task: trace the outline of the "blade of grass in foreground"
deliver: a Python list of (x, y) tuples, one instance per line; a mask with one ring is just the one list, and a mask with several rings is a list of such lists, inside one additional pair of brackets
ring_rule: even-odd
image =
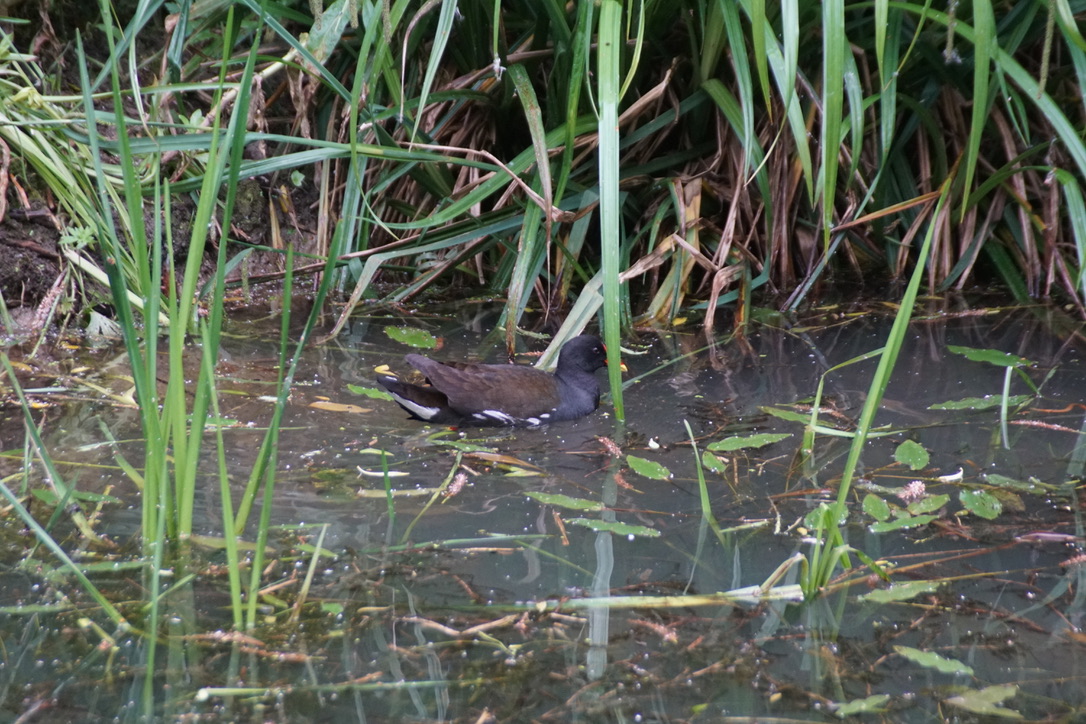
[[(109, 618), (117, 625), (127, 627), (128, 623), (122, 614), (113, 606), (87, 577), (80, 568), (56, 542), (4, 483), (0, 481), (0, 493), (9, 503), (23, 522), (34, 534), (37, 540), (70, 570), (88, 595), (98, 603)], [(51, 469), (51, 460), (38, 431), (37, 427), (30, 415), (30, 407), (15, 376), (14, 370), (7, 355), (0, 353), (0, 361), (12, 388), (16, 393), (25, 416), (27, 428), (41, 459), (51, 470), (51, 474), (55, 476), (56, 471)], [(54, 482), (59, 481), (59, 477), (54, 477)]]
[(926, 263), (950, 196), (955, 175), (953, 171), (944, 181), (911, 277), (897, 313), (871, 384), (842, 473), (837, 499), (822, 520), (830, 521), (810, 553), (810, 565), (802, 579), (801, 585), (806, 599), (811, 600), (830, 579), (837, 564), (843, 555), (843, 536), (839, 526), (845, 518), (847, 501), (853, 476), (873, 425), (874, 418), (879, 409), (909, 325), (922, 280), (926, 274)]

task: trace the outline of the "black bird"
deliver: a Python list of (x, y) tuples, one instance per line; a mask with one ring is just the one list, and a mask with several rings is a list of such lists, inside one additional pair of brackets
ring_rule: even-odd
[(507, 425), (536, 426), (546, 423), (580, 418), (596, 410), (599, 404), (600, 388), (594, 372), (606, 365), (606, 350), (600, 339), (593, 335), (581, 335), (568, 341), (562, 348), (553, 374), (527, 366), (507, 364), (488, 364), (436, 361), (418, 354), (407, 354), (405, 360), (425, 375), (428, 385), (418, 385), (405, 382), (392, 375), (380, 375), (376, 379), (413, 418), (431, 422), (467, 425)]

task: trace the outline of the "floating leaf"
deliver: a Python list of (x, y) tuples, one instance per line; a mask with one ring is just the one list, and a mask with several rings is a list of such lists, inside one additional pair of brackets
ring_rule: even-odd
[(398, 471), (390, 470), (386, 471), (382, 470), (369, 470), (358, 466), (356, 469), (359, 477), (370, 477), (375, 478), (394, 477), (405, 477), (409, 475), (409, 473), (404, 471)]
[(1026, 358), (992, 349), (980, 349), (968, 347), (949, 345), (947, 349), (953, 353), (962, 355), (970, 360), (1002, 367), (1016, 367), (1030, 366), (1035, 364)]
[(40, 614), (50, 614), (63, 612), (73, 609), (75, 605), (69, 604), (49, 604), (41, 605), (20, 603), (14, 606), (0, 606), (0, 615), (20, 616), (28, 616)]
[(1011, 719), (1019, 719), (1023, 718), (1019, 712), (999, 706), (1002, 702), (1016, 695), (1019, 688), (1011, 683), (987, 687), (979, 690), (971, 690), (945, 700), (946, 703), (980, 715), (995, 716)]
[(309, 407), (320, 410), (335, 412), (343, 412), (355, 414), (360, 414), (372, 412), (372, 408), (364, 408), (356, 405), (344, 403), (338, 403), (326, 400), (320, 400), (310, 403)]
[(896, 583), (885, 589), (878, 589), (857, 597), (860, 601), (872, 603), (888, 603), (909, 600), (917, 596), (935, 592), (942, 583), (935, 581), (920, 580), (901, 583)]
[(661, 532), (645, 526), (633, 525), (616, 522), (607, 522), (598, 520), (579, 518), (566, 520), (571, 524), (586, 527), (597, 532), (609, 532), (618, 535), (626, 536), (659, 537)]
[(656, 462), (633, 455), (627, 455), (627, 463), (633, 471), (647, 478), (658, 480), (666, 480), (672, 477), (672, 473), (666, 467)]
[(703, 466), (710, 471), (722, 474), (727, 470), (726, 464), (718, 457), (706, 450), (702, 454), (701, 461)]
[(909, 516), (890, 521), (874, 523), (868, 528), (875, 533), (880, 533), (898, 530), (920, 527), (928, 524), (937, 517), (933, 515), (922, 515), (918, 516)]
[(458, 439), (438, 439), (430, 438), (430, 442), (436, 445), (444, 446), (467, 453), (484, 452), (495, 452), (494, 448), (480, 444)]
[[(119, 498), (106, 494), (72, 490), (67, 497), (68, 501), (77, 501), (91, 503), (118, 503), (122, 502)], [(58, 505), (61, 499), (52, 488), (36, 488), (31, 490), (31, 494), (38, 499), (43, 502), (50, 505)]]
[(895, 645), (894, 649), (896, 653), (923, 667), (934, 669), (942, 673), (973, 676), (973, 668), (956, 660), (946, 658), (936, 653), (905, 646)]
[(327, 558), (334, 558), (337, 556), (336, 552), (326, 548), (319, 548), (310, 544), (299, 544), (296, 549), (309, 555), (316, 553)]
[(861, 699), (837, 704), (834, 713), (840, 718), (868, 713), (879, 713), (884, 711), (886, 703), (890, 700), (890, 696), (885, 694), (877, 694)]
[(390, 491), (383, 489), (360, 489), (355, 491), (355, 496), (360, 498), (371, 499), (385, 499), (390, 495), (394, 497), (417, 497), (434, 495), (441, 492), (441, 488), (433, 487), (419, 487), (421, 488), (398, 489), (394, 489)]
[(604, 506), (601, 502), (584, 499), (558, 494), (548, 494), (530, 491), (525, 493), (531, 498), (543, 504), (575, 510), (588, 511), (597, 511), (602, 510)]
[(924, 447), (915, 441), (910, 440), (906, 440), (899, 445), (895, 451), (894, 456), (896, 461), (908, 466), (912, 470), (922, 469), (928, 465), (930, 459), (930, 455)]
[(1061, 489), (1061, 487), (1043, 482), (1031, 477), (1028, 481), (1022, 481), (1002, 475), (992, 473), (983, 476), (984, 481), (990, 485), (999, 488), (1003, 488), (1013, 490), (1019, 492), (1036, 494), (1048, 491), (1056, 491)]
[(490, 451), (481, 450), (467, 453), (468, 457), (481, 460), (495, 464), (514, 468), (539, 471), (538, 466), (511, 455), (508, 455)]
[(432, 334), (425, 330), (418, 328), (406, 327), (403, 326), (399, 327), (386, 327), (384, 330), (386, 335), (393, 340), (410, 346), (415, 348), (434, 349), (438, 347), (438, 340)]
[(508, 477), (539, 477), (545, 474), (541, 469), (532, 469), (516, 467), (514, 468), (510, 468), (504, 471), (504, 475)]
[(708, 444), (705, 449), (716, 452), (729, 452), (742, 449), (759, 448), (791, 437), (791, 433), (764, 433), (752, 435), (731, 437)]
[(759, 407), (763, 412), (783, 420), (803, 423), (805, 424), (810, 422), (811, 417), (809, 412), (803, 413), (788, 409), (783, 409), (767, 406)]
[(98, 572), (115, 573), (125, 570), (138, 570), (142, 566), (146, 566), (145, 562), (138, 560), (128, 561), (106, 560), (92, 562), (79, 562), (78, 567), (85, 573)]
[(1021, 496), (1011, 491), (995, 489), (988, 492), (999, 501), (1004, 512), (1022, 513), (1025, 509), (1025, 504)]
[[(226, 549), (225, 538), (215, 536), (191, 535), (188, 539), (191, 543), (211, 549), (217, 550)], [(255, 543), (239, 539), (232, 544), (236, 545), (239, 551), (254, 551), (258, 547)], [(273, 554), (273, 549), (269, 547), (265, 547), (265, 551), (269, 554)]]
[(980, 517), (991, 520), (999, 516), (1002, 511), (1003, 507), (999, 500), (994, 495), (982, 490), (962, 490), (960, 494), (960, 503), (970, 512)]
[(368, 398), (392, 401), (392, 396), (385, 390), (370, 387), (348, 384), (347, 387), (351, 393), (364, 396)]
[(884, 499), (870, 492), (864, 497), (862, 505), (864, 512), (879, 521), (885, 521), (889, 519), (891, 514), (889, 506)]
[(927, 513), (933, 513), (946, 505), (950, 501), (950, 496), (945, 494), (940, 494), (915, 501), (907, 506), (909, 513), (916, 515)]
[(1005, 398), (1001, 395), (991, 395), (980, 398), (973, 397), (929, 405), (928, 409), (935, 410), (981, 410), (995, 408), (1002, 406), (1005, 400), (1008, 407), (1016, 407), (1032, 400), (1032, 396), (1022, 395), (1009, 396)]

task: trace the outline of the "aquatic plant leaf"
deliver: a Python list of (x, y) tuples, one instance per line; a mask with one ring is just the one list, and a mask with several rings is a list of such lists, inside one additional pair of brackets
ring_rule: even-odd
[(912, 470), (918, 470), (927, 466), (930, 460), (930, 456), (927, 450), (920, 444), (911, 440), (906, 440), (899, 445), (895, 451), (894, 456), (896, 461), (908, 466)]
[(1003, 509), (1002, 503), (992, 494), (982, 490), (962, 490), (960, 494), (960, 501), (968, 511), (985, 519), (992, 520), (999, 516)]
[(950, 496), (946, 494), (940, 494), (912, 502), (906, 507), (910, 514), (917, 515), (928, 513), (933, 513), (946, 505), (950, 501)]
[(400, 327), (386, 327), (384, 330), (386, 335), (394, 341), (400, 342), (416, 348), (433, 349), (437, 348), (438, 344), (438, 340), (429, 332), (422, 329), (402, 326)]
[(919, 580), (894, 584), (884, 589), (875, 590), (857, 597), (859, 601), (873, 603), (888, 603), (909, 600), (917, 596), (935, 592), (942, 583), (935, 581)]
[(889, 700), (891, 696), (884, 694), (879, 694), (860, 699), (851, 701), (844, 703), (837, 703), (835, 706), (834, 714), (840, 718), (867, 713), (879, 713), (885, 711), (885, 705)]
[(938, 516), (931, 515), (921, 515), (919, 516), (909, 516), (890, 521), (875, 523), (868, 527), (872, 532), (877, 533), (920, 527), (928, 524)]
[(672, 477), (671, 471), (663, 465), (653, 461), (633, 455), (627, 455), (627, 463), (633, 471), (647, 478), (659, 480), (666, 480)]
[(660, 531), (644, 526), (627, 524), (618, 522), (609, 522), (591, 519), (575, 518), (566, 521), (571, 524), (586, 527), (597, 532), (609, 532), (618, 535), (627, 536), (660, 537)]
[(120, 339), (122, 335), (121, 326), (113, 320), (99, 313), (92, 310), (87, 324), (86, 331), (90, 337), (103, 337), (115, 339)]
[(351, 384), (347, 384), (347, 389), (353, 394), (361, 395), (369, 398), (386, 400), (391, 401), (393, 400), (392, 396), (387, 391), (373, 387), (369, 387)]
[(970, 360), (1002, 367), (1017, 367), (1030, 366), (1034, 363), (1026, 358), (992, 349), (980, 349), (968, 347), (949, 345), (948, 350), (953, 353), (962, 355)]
[(870, 492), (864, 497), (862, 505), (864, 512), (879, 521), (885, 521), (889, 519), (891, 513), (890, 508), (884, 499)]
[(764, 433), (752, 435), (732, 437), (708, 444), (705, 449), (716, 452), (728, 452), (742, 449), (759, 448), (791, 437), (791, 433)]
[[(999, 407), (1004, 404), (1004, 397), (1000, 395), (992, 395), (981, 398), (972, 397), (932, 404), (927, 408), (933, 410), (981, 410)], [(1030, 395), (1014, 395), (1005, 398), (1006, 406), (1015, 407), (1026, 403), (1033, 399)]]
[(725, 462), (718, 457), (706, 450), (702, 452), (701, 461), (703, 466), (710, 471), (723, 474), (727, 468)]
[(560, 494), (549, 494), (530, 491), (526, 493), (530, 498), (546, 505), (551, 505), (568, 509), (586, 511), (598, 511), (603, 509), (603, 504), (599, 501), (576, 498)]
[(1019, 712), (1000, 706), (1001, 702), (1016, 695), (1019, 689), (1015, 684), (1003, 684), (965, 692), (956, 696), (946, 699), (945, 703), (961, 708), (980, 715), (995, 716), (1011, 719), (1019, 719), (1023, 718)]
[(842, 509), (836, 521), (834, 519), (834, 513), (835, 507), (822, 502), (819, 506), (809, 511), (804, 517), (804, 526), (813, 530), (825, 530), (843, 525), (847, 519), (847, 511)]
[(876, 575), (886, 583), (890, 583), (891, 579), (886, 567), (886, 561), (877, 561), (869, 556), (861, 550), (857, 549), (852, 549), (852, 553), (866, 566)]
[(974, 672), (973, 668), (959, 661), (946, 658), (936, 653), (905, 646), (895, 645), (894, 649), (896, 653), (923, 667), (934, 669), (942, 673), (972, 676)]

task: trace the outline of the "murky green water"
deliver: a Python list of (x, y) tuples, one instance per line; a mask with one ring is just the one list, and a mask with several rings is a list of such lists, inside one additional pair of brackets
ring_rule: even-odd
[[(889, 569), (897, 586), (921, 579), (939, 582), (898, 602), (876, 602), (861, 595), (887, 586), (862, 568), (843, 586), (810, 605), (726, 604), (693, 598), (761, 584), (792, 555), (811, 551), (805, 515), (832, 497), (849, 440), (824, 434), (801, 456), (803, 425), (779, 413), (805, 413), (824, 370), (883, 345), (889, 323), (877, 312), (830, 311), (787, 328), (759, 327), (748, 343), (707, 350), (701, 333), (645, 335), (629, 344), (625, 428), (604, 407), (591, 417), (542, 429), (448, 431), (412, 421), (393, 403), (353, 394), (347, 385), (372, 386), (372, 368), (383, 363), (403, 372), (405, 347), (387, 341), (382, 328), (401, 319), (362, 320), (333, 344), (308, 351), (285, 421), (273, 518), (283, 528), (273, 543), (283, 559), (265, 575), (264, 624), (249, 640), (205, 635), (226, 625), (223, 571), (204, 563), (164, 601), (173, 617), (152, 689), (163, 721), (193, 716), (212, 721), (488, 721), (621, 721), (831, 720), (836, 706), (865, 700), (888, 721), (1019, 714), (1073, 721), (1086, 707), (1082, 650), (1082, 549), (1078, 449), (1086, 392), (1082, 339), (1052, 333), (1053, 321), (1038, 309), (956, 317), (939, 313), (914, 325), (878, 421), (893, 434), (871, 441), (863, 459), (866, 487), (855, 490), (847, 542)], [(10, 521), (3, 540), (0, 697), (5, 719), (29, 713), (34, 721), (133, 721), (142, 707), (146, 638), (121, 634), (111, 648), (91, 625), (95, 611), (68, 576), (18, 564), (33, 543)], [(98, 421), (108, 426), (129, 459), (139, 459), (133, 411), (85, 401), (48, 411), (45, 436), (84, 490), (106, 491), (126, 502), (103, 505), (98, 531), (123, 544), (139, 526), (134, 487), (115, 466)], [(238, 323), (222, 371), (222, 412), (241, 424), (225, 433), (238, 485), (249, 474), (268, 413), (275, 349), (258, 327)], [(1002, 393), (1005, 370), (948, 352), (949, 345), (1002, 350), (1038, 363), (1024, 372), (1041, 391), (1029, 408), (1011, 414), (1003, 447), (998, 409), (931, 410), (931, 404)], [(870, 493), (901, 508), (892, 490), (923, 478), (927, 495), (950, 495), (931, 523), (909, 530), (875, 534), (862, 500)], [(828, 375), (821, 424), (851, 429), (876, 362), (868, 360)], [(685, 422), (700, 447), (737, 435), (782, 431), (792, 436), (765, 447), (716, 454), (720, 469), (705, 471), (712, 514), (724, 533), (717, 536), (702, 514), (695, 461)], [(461, 321), (411, 319), (445, 340), (440, 356), (465, 359), (492, 350), (481, 335), (494, 321), (484, 315)], [(326, 526), (322, 547), (336, 556), (320, 560), (298, 622), (289, 620), (321, 526)], [(213, 458), (208, 456), (201, 532), (221, 536)], [(118, 571), (93, 577), (121, 601), (140, 598), (138, 571)], [(964, 511), (962, 490), (984, 490), (1003, 506), (990, 521)], [(894, 459), (905, 439), (922, 444), (931, 461), (916, 472)], [(630, 453), (667, 467), (670, 479), (651, 480), (629, 469)], [(371, 451), (384, 449), (395, 489), (414, 494), (385, 499), (381, 457)], [(594, 520), (643, 527), (635, 536), (592, 530)], [(26, 613), (25, 606), (72, 601), (84, 610)], [(17, 424), (3, 423), (4, 450), (21, 447)], [(605, 510), (576, 510), (557, 496), (605, 504)], [(466, 477), (455, 495), (435, 492), (459, 473)], [(1031, 393), (1025, 381), (1012, 375), (1010, 393)], [(198, 549), (199, 560), (219, 561), (214, 549)], [(794, 584), (800, 568), (794, 566), (779, 583)], [(601, 438), (615, 442), (623, 457), (614, 458)]]

